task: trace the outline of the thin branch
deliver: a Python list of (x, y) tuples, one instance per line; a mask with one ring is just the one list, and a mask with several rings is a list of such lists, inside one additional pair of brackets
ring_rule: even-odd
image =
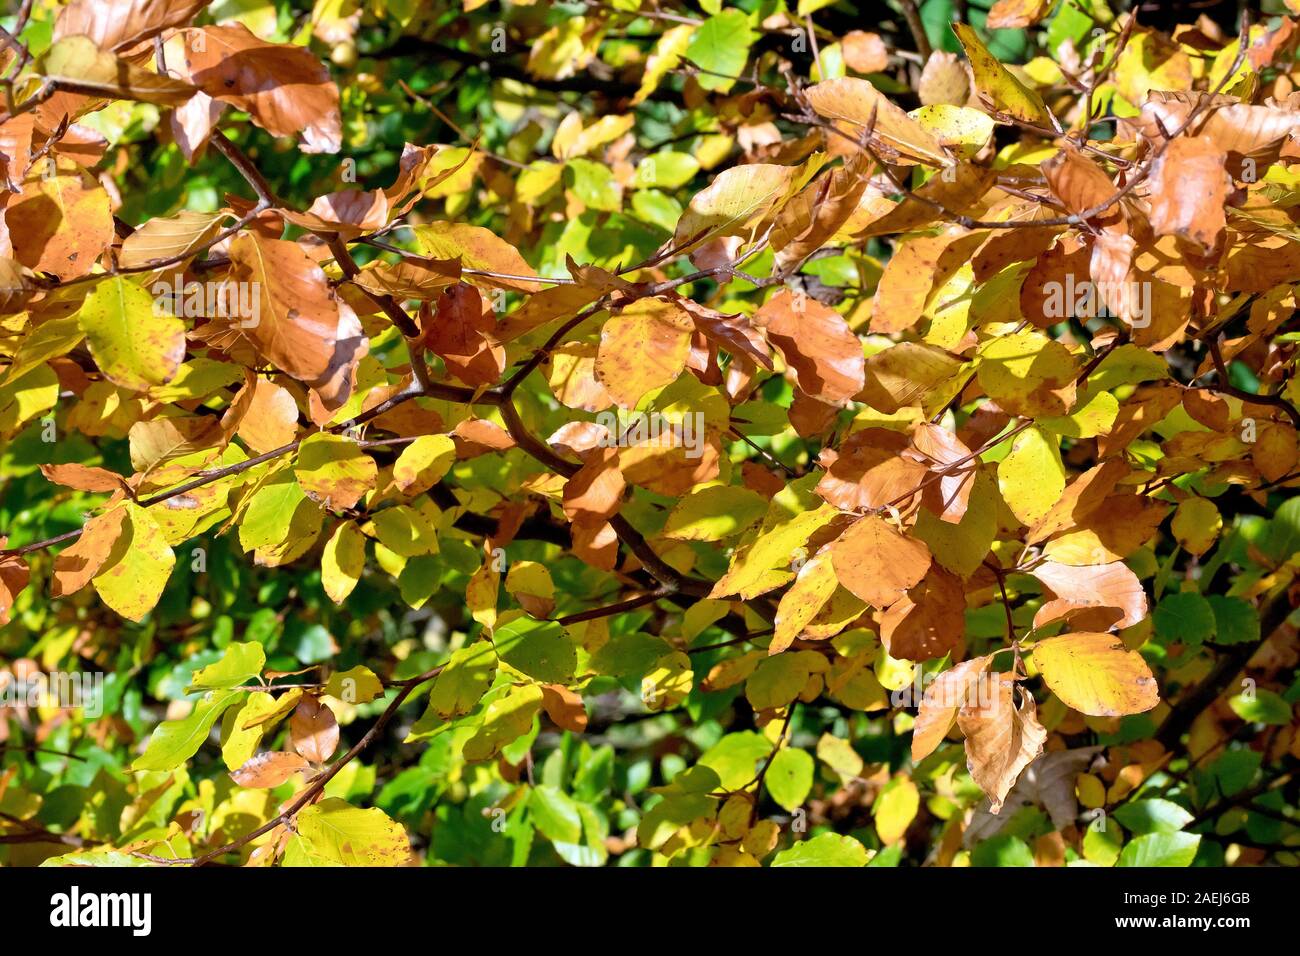
[(1252, 404), (1265, 405), (1280, 408), (1286, 413), (1296, 428), (1300, 430), (1300, 410), (1280, 394), (1257, 394), (1236, 387), (1231, 384), (1228, 372), (1217, 341), (1210, 341), (1206, 343), (1219, 380), (1218, 383), (1207, 386), (1215, 391), (1230, 395)]

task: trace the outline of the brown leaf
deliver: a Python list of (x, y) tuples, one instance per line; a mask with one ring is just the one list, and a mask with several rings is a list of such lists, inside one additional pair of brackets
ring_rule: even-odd
[(926, 758), (937, 748), (952, 727), (959, 709), (967, 704), (976, 683), (983, 680), (989, 682), (983, 677), (993, 659), (990, 654), (959, 663), (936, 677), (925, 690), (914, 721), (911, 753), (914, 764)]
[(619, 470), (619, 449), (615, 447), (596, 448), (589, 454), (585, 463), (565, 484), (563, 502), (565, 512), (571, 521), (581, 518), (592, 519), (608, 519), (619, 510), (626, 485), (623, 473)]
[(20, 194), (10, 199), (4, 216), (13, 242), (13, 258), (34, 271), (52, 273), (62, 281), (88, 274), (114, 237), (113, 219), (108, 194), (89, 173), (79, 169), (59, 166), (56, 175), (36, 175), (35, 169), (30, 170)]
[(419, 257), (405, 257), (395, 265), (380, 261), (362, 270), (353, 281), (359, 286), (371, 292), (382, 295), (390, 295), (400, 300), (410, 298), (428, 298), (438, 295), (448, 286), (457, 284), (461, 278), (460, 259), (441, 260)]
[[(989, 798), (991, 812), (998, 813), (1021, 772), (1042, 752), (1047, 733), (1037, 719), (1035, 701), (1007, 675), (998, 675), (996, 679), (985, 684), (988, 691), (978, 706), (963, 706), (958, 714), (958, 725), (966, 738), (967, 766), (972, 777)], [(1019, 706), (1014, 705), (1013, 694), (1018, 691), (1022, 700)]]
[(228, 108), (228, 104), (214, 99), (206, 93), (196, 90), (189, 100), (171, 111), (169, 121), (173, 139), (187, 161), (192, 164), (196, 156), (201, 154), (221, 116)]
[[(1079, 294), (1070, 292), (1088, 288), (1090, 264), (1090, 252), (1079, 238), (1067, 234), (1057, 238), (1055, 244), (1037, 256), (1035, 263), (1026, 274), (1020, 288), (1020, 309), (1022, 316), (1039, 329), (1048, 329), (1074, 313)], [(1031, 233), (1038, 234), (1048, 231), (1035, 229)], [(1062, 315), (1062, 305), (1067, 312)]]
[(880, 638), (892, 657), (903, 660), (922, 661), (944, 656), (957, 645), (965, 629), (965, 593), (961, 578), (936, 565), (930, 568), (924, 578), (885, 610), (880, 622)]
[(1208, 388), (1188, 388), (1182, 395), (1183, 408), (1191, 418), (1200, 424), (1215, 431), (1226, 431), (1231, 423), (1231, 408), (1223, 397)]
[(253, 789), (267, 789), (277, 787), (298, 773), (309, 772), (311, 768), (307, 760), (295, 753), (283, 752), (265, 752), (254, 756), (229, 774), (232, 780), (241, 787)]
[(88, 520), (79, 538), (55, 558), (51, 586), (51, 595), (56, 598), (77, 592), (88, 584), (108, 559), (122, 532), (127, 512), (124, 507), (117, 507)]
[[(945, 218), (944, 210), (954, 213), (963, 213), (981, 201), (995, 177), (991, 171), (973, 163), (959, 162), (931, 178), (900, 201), (891, 205), (881, 204), (873, 209), (871, 216), (864, 220), (860, 210), (845, 228), (853, 231), (857, 239), (914, 231)], [(933, 281), (936, 286), (954, 270), (969, 260), (969, 251), (981, 242), (983, 232), (969, 233), (960, 228), (948, 230), (939, 237), (947, 240), (939, 245), (944, 248), (960, 239), (961, 254), (956, 251), (938, 261), (942, 268)]]
[(301, 150), (310, 153), (336, 153), (343, 142), (338, 90), (324, 64), (302, 46), (262, 42), (240, 22), (182, 30), (185, 71), (192, 82), (210, 96), (248, 112), (256, 124), (276, 136), (301, 136)]
[[(262, 358), (298, 380), (310, 382), (328, 371), (332, 360), (340, 322), (340, 304), (323, 271), (295, 242), (265, 238), (254, 232), (243, 232), (231, 242), (229, 252), (231, 260), (230, 281), (251, 283), (249, 295), (255, 290), (258, 312), (255, 321), (237, 316), (224, 330), (226, 335), (249, 341)], [(215, 343), (224, 348), (224, 338)]]
[(122, 52), (169, 29), (188, 24), (211, 0), (73, 0), (59, 11), (53, 30), (53, 40), (76, 35), (88, 36), (102, 49)]
[(602, 328), (600, 344), (595, 363), (595, 372), (600, 383), (617, 404), (625, 408), (634, 408), (648, 391), (669, 385), (682, 373), (688, 356), (693, 323), (689, 314), (674, 302), (656, 297), (637, 301), (607, 320)]
[(166, 260), (176, 256), (194, 253), (217, 235), (226, 216), (225, 212), (205, 213), (183, 210), (173, 216), (154, 218), (144, 223), (123, 241), (118, 260), (120, 265), (127, 268), (135, 268), (147, 265), (156, 260)]
[(756, 324), (766, 329), (768, 339), (780, 352), (792, 370), (795, 381), (804, 392), (828, 404), (844, 405), (863, 388), (865, 374), (862, 344), (842, 316), (804, 293), (796, 294), (783, 289), (764, 304), (755, 317)]
[(942, 284), (963, 265), (968, 262), (971, 254), (982, 241), (983, 233), (971, 233), (954, 226), (936, 235), (918, 235), (900, 243), (885, 268), (876, 290), (870, 326), (872, 332), (886, 334), (908, 330), (921, 319), (933, 289)]
[(1297, 445), (1297, 433), (1295, 428), (1284, 422), (1265, 422), (1259, 425), (1257, 439), (1250, 451), (1251, 459), (1262, 476), (1268, 481), (1277, 481), (1294, 470), (1300, 455), (1300, 449)]
[(339, 742), (339, 729), (337, 720), (331, 709), (315, 697), (304, 696), (297, 706), (290, 720), (290, 740), (295, 751), (310, 762), (323, 763), (335, 752)]
[[(30, 576), (29, 568), (23, 558), (16, 555), (0, 555), (0, 626), (7, 624), (10, 620), (14, 601), (26, 586)], [(5, 541), (0, 537), (0, 546)]]
[(788, 416), (791, 424), (800, 437), (808, 438), (825, 434), (835, 424), (839, 411), (838, 407), (823, 402), (804, 393), (802, 389), (796, 386)]
[(1176, 235), (1195, 243), (1208, 253), (1218, 245), (1226, 227), (1225, 203), (1231, 183), (1225, 168), (1228, 155), (1206, 136), (1191, 137), (1183, 136), (1173, 141), (1155, 163), (1151, 177), (1150, 206), (1150, 224), (1156, 236)]
[(127, 488), (126, 480), (123, 476), (103, 468), (83, 465), (74, 463), (64, 464), (42, 464), (39, 469), (48, 479), (64, 486), (87, 492), (111, 492), (122, 491)]
[(922, 503), (945, 522), (958, 523), (965, 514), (979, 461), (978, 457), (972, 458), (970, 450), (951, 432), (936, 424), (922, 423), (915, 429), (912, 439), (913, 446), (928, 459), (932, 471), (944, 476), (925, 488), (922, 495)]
[(1035, 615), (1033, 626), (1037, 628), (1067, 617), (1076, 627), (1102, 629), (1114, 626), (1120, 628), (1130, 627), (1146, 617), (1148, 606), (1146, 595), (1137, 576), (1122, 561), (1093, 566), (1074, 567), (1047, 560), (1033, 568), (1030, 573), (1049, 589), (1055, 598), (1044, 603)]
[(561, 728), (576, 733), (584, 733), (588, 723), (588, 716), (581, 696), (569, 688), (555, 684), (542, 684), (543, 698), (542, 705), (551, 721)]
[(601, 519), (581, 517), (570, 524), (573, 552), (580, 559), (598, 570), (612, 571), (617, 563), (619, 547), (618, 537), (612, 525)]
[(907, 436), (899, 432), (882, 428), (865, 428), (852, 433), (840, 445), (838, 451), (828, 449), (822, 452), (818, 462), (827, 470), (816, 489), (818, 495), (844, 512), (882, 508), (907, 496), (928, 473), (925, 465), (902, 454), (911, 447)]
[(855, 72), (864, 73), (872, 73), (884, 71), (889, 63), (889, 54), (884, 40), (876, 33), (859, 30), (854, 30), (845, 34), (841, 41), (841, 51), (846, 65)]
[(132, 464), (137, 472), (146, 472), (174, 459), (202, 450), (209, 450), (215, 455), (224, 434), (218, 419), (205, 416), (178, 416), (137, 422), (130, 427), (128, 434)]
[(465, 459), (496, 451), (503, 451), (515, 447), (515, 442), (508, 432), (495, 423), (482, 419), (468, 419), (457, 424), (452, 433), (453, 440), (456, 444), (458, 459)]
[(949, 381), (962, 366), (962, 362), (944, 349), (925, 343), (901, 342), (868, 356), (865, 362), (865, 385), (857, 399), (890, 416), (905, 406), (922, 406), (938, 392), (941, 384)]
[(951, 160), (934, 136), (865, 79), (843, 77), (819, 83), (803, 91), (809, 103), (818, 114), (834, 121), (844, 130), (848, 138), (837, 136), (830, 138), (832, 152), (856, 151), (855, 142), (869, 131), (868, 141), (874, 150), (887, 162), (906, 164), (925, 162), (947, 166)]
[[(1068, 145), (1059, 152), (1041, 164), (1042, 171), (1052, 191), (1071, 213), (1076, 215), (1098, 206), (1112, 197), (1118, 190), (1100, 166), (1073, 146)], [(1123, 202), (1116, 202), (1105, 210), (1094, 215), (1090, 221), (1105, 229), (1126, 229)]]
[(747, 359), (769, 370), (773, 368), (769, 347), (761, 330), (755, 327), (750, 318), (741, 313), (731, 314), (723, 313), (691, 300), (683, 298), (674, 300), (690, 315), (697, 331), (705, 336), (715, 346), (725, 350), (738, 359)]
[(776, 253), (776, 267), (779, 274), (794, 272), (804, 260), (826, 244), (854, 212), (869, 181), (869, 172), (872, 162), (866, 153), (859, 152), (803, 190), (783, 206), (775, 218), (771, 233), (771, 244)]
[(1170, 509), (1168, 504), (1137, 494), (1112, 495), (1082, 523), (1050, 540), (1043, 550), (1044, 556), (1061, 563), (1075, 565), (1108, 563), (1126, 558), (1151, 538)]
[(1111, 493), (1121, 479), (1132, 471), (1123, 459), (1111, 458), (1092, 468), (1074, 480), (1047, 513), (1033, 525), (1026, 537), (1027, 544), (1035, 544), (1071, 527), (1085, 524)]
[(493, 384), (505, 368), (505, 349), (494, 339), (495, 315), (477, 288), (464, 283), (459, 283), (448, 288), (438, 296), (435, 309), (431, 311), (426, 304), (421, 310), (420, 317), (426, 345), (444, 360), (450, 373), (467, 384), (475, 386)]
[(309, 231), (329, 231), (349, 239), (368, 232), (376, 231), (390, 220), (392, 213), (387, 193), (380, 189), (367, 190), (342, 190), (317, 197), (305, 213), (279, 209), (277, 214)]
[(885, 608), (897, 602), (906, 590), (921, 581), (931, 566), (931, 555), (924, 543), (899, 532), (880, 516), (868, 515), (855, 523), (830, 546), (830, 554), (836, 577), (842, 585), (860, 599), (877, 608)]
[[(262, 454), (284, 446), (294, 440), (298, 430), (299, 408), (289, 390), (264, 378), (258, 377), (246, 384), (231, 406), (241, 410), (234, 432), (255, 454)], [(229, 427), (223, 418), (223, 427)]]
[(923, 105), (944, 104), (962, 106), (968, 101), (971, 92), (970, 77), (967, 67), (954, 53), (943, 51), (934, 51), (926, 62), (918, 83), (918, 96)]
[(988, 12), (986, 29), (1024, 29), (1038, 22), (1046, 15), (1052, 4), (1047, 0), (996, 0)]

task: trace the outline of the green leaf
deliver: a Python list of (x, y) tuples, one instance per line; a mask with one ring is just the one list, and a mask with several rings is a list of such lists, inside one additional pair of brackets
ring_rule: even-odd
[(261, 674), (266, 660), (264, 647), (258, 642), (234, 642), (227, 646), (220, 660), (194, 672), (190, 686), (187, 691), (231, 688), (236, 687)]
[(529, 684), (517, 687), (512, 687), (502, 696), (494, 700), (487, 706), (478, 730), (464, 745), (463, 754), (466, 760), (473, 761), (486, 760), (494, 757), (508, 745), (529, 732), (533, 726), (535, 716), (542, 705), (543, 693), (541, 687), (535, 684)]
[(497, 653), (489, 641), (477, 641), (454, 652), (435, 681), (429, 696), (429, 709), (443, 719), (470, 712), (479, 702), (490, 686), (497, 669)]
[(1098, 816), (1088, 827), (1084, 834), (1083, 843), (1084, 858), (1095, 865), (1109, 867), (1114, 865), (1120, 854), (1123, 841), (1123, 831), (1118, 823), (1104, 816)]
[(1229, 705), (1237, 715), (1248, 722), (1284, 726), (1290, 724), (1292, 719), (1292, 706), (1279, 695), (1266, 689), (1260, 689), (1247, 693), (1238, 694), (1229, 700)]
[(613, 636), (591, 656), (589, 665), (592, 670), (618, 678), (641, 678), (649, 672), (664, 655), (672, 651), (671, 646), (660, 637), (642, 632), (631, 632)]
[(766, 788), (778, 805), (789, 811), (793, 811), (803, 803), (812, 787), (815, 765), (812, 757), (804, 750), (787, 746), (776, 754), (764, 778)]
[(1179, 831), (1192, 822), (1194, 816), (1185, 809), (1172, 801), (1156, 798), (1138, 800), (1122, 805), (1114, 811), (1114, 817), (1129, 830), (1136, 834)]
[(701, 541), (717, 541), (741, 533), (763, 516), (768, 502), (757, 493), (746, 488), (731, 486), (713, 486), (683, 497), (670, 514), (664, 529), (665, 536), (678, 540)]
[(219, 690), (210, 693), (200, 700), (186, 717), (161, 723), (154, 732), (144, 753), (135, 759), (131, 765), (133, 771), (169, 771), (178, 767), (195, 754), (206, 739), (217, 719), (231, 706), (243, 698), (247, 692), (238, 690)]
[(1251, 784), (1262, 763), (1262, 754), (1252, 750), (1231, 750), (1219, 757), (1209, 768), (1222, 795), (1226, 797), (1231, 796), (1243, 790)]
[(521, 672), (540, 681), (553, 683), (566, 681), (572, 677), (577, 665), (576, 649), (561, 624), (521, 617), (496, 629), (491, 639), (501, 659)]
[(867, 865), (867, 852), (860, 842), (850, 837), (828, 832), (797, 843), (793, 846), (777, 854), (772, 861), (772, 867), (861, 867)]
[(1257, 642), (1260, 638), (1260, 624), (1258, 612), (1253, 605), (1239, 598), (1220, 595), (1209, 595), (1206, 599), (1212, 607), (1215, 620), (1215, 642), (1226, 645)]
[(1027, 844), (1020, 838), (1009, 835), (1001, 835), (981, 842), (971, 853), (971, 866), (976, 867), (1033, 867), (1035, 864), (1032, 852)]
[(1181, 832), (1153, 832), (1136, 837), (1126, 845), (1120, 855), (1117, 865), (1121, 867), (1189, 867), (1196, 855), (1201, 839), (1200, 835)]
[(759, 36), (750, 27), (748, 14), (740, 10), (730, 9), (711, 17), (697, 28), (685, 52), (685, 58), (707, 72), (699, 74), (696, 79), (702, 89), (723, 92), (729, 91), (734, 84), (733, 78), (742, 74), (749, 57), (749, 49)]
[(272, 475), (251, 494), (239, 525), (239, 544), (246, 550), (282, 545), (289, 536), (296, 509), (308, 499), (290, 470), (286, 468)]
[(1206, 598), (1196, 593), (1188, 592), (1166, 595), (1153, 611), (1153, 623), (1157, 636), (1164, 640), (1196, 645), (1214, 636), (1216, 624), (1214, 608)]
[(808, 658), (804, 652), (784, 653), (762, 660), (746, 682), (746, 696), (756, 711), (781, 707), (795, 699), (807, 684), (811, 671)]
[(772, 750), (772, 744), (761, 734), (751, 731), (742, 731), (725, 735), (698, 759), (698, 766), (710, 768), (717, 773), (721, 788), (729, 790), (738, 789), (754, 779), (763, 761)]
[(556, 787), (543, 785), (533, 788), (529, 795), (529, 807), (533, 823), (540, 832), (553, 842), (578, 843), (582, 836), (582, 821), (578, 804), (570, 797)]

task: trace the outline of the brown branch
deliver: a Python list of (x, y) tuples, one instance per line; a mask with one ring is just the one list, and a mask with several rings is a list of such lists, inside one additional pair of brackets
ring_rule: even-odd
[(258, 827), (222, 846), (196, 857), (171, 859), (137, 852), (136, 856), (154, 862), (169, 865), (188, 865), (199, 866), (211, 863), (220, 857), (237, 850), (288, 821), (302, 809), (315, 800), (334, 776), (373, 743), (414, 690), (421, 684), (437, 676), (445, 665), (440, 665), (404, 682), (395, 696), (364, 736), (326, 770), (309, 784), (287, 808)]
[(1220, 382), (1208, 386), (1212, 390), (1235, 397), (1252, 404), (1271, 406), (1282, 409), (1288, 416), (1296, 428), (1300, 430), (1300, 410), (1280, 394), (1259, 394), (1250, 392), (1231, 385), (1228, 372), (1217, 341), (1207, 341), (1207, 347)]
[(929, 59), (932, 50), (915, 0), (898, 0), (901, 11), (913, 39), (917, 52), (924, 61)]
[(1168, 750), (1174, 749), (1184, 733), (1189, 731), (1196, 718), (1220, 696), (1236, 679), (1262, 645), (1285, 621), (1291, 610), (1285, 589), (1269, 599), (1261, 610), (1261, 642), (1237, 644), (1220, 656), (1207, 676), (1172, 707), (1154, 738)]
[(670, 589), (662, 587), (656, 590), (621, 601), (610, 605), (572, 614), (554, 620), (562, 625), (569, 625), (610, 616), (620, 613), (631, 611), (669, 596), (674, 592)]
[(276, 208), (282, 205), (269, 183), (248, 157), (219, 129), (214, 128), (211, 133), (210, 142), (237, 170), (255, 192), (260, 203), (266, 208)]

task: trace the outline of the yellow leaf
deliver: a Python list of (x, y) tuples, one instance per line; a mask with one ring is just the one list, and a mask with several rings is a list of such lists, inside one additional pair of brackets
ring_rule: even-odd
[(420, 436), (402, 451), (393, 467), (393, 482), (405, 494), (412, 497), (422, 493), (441, 481), (455, 461), (455, 443), (448, 435), (439, 434)]
[(342, 522), (326, 544), (322, 555), (321, 568), (322, 587), (333, 602), (340, 605), (355, 587), (364, 569), (365, 561), (365, 538), (352, 522)]
[(139, 622), (157, 604), (175, 563), (175, 557), (162, 532), (147, 510), (133, 503), (127, 503), (125, 521), (111, 553), (92, 583), (103, 602), (124, 617)]
[(1047, 514), (1065, 490), (1065, 471), (1056, 439), (1037, 427), (1030, 427), (1014, 438), (1011, 452), (999, 463), (997, 473), (999, 490), (1011, 511), (1022, 523), (1031, 525)]
[(1113, 634), (1079, 632), (1039, 641), (1033, 648), (1033, 660), (1048, 686), (1065, 704), (1082, 713), (1093, 716), (1120, 716), (1149, 711), (1159, 703), (1158, 688), (1147, 664), (1136, 651), (1128, 650), (1120, 639)]
[(314, 500), (325, 503), (328, 508), (343, 510), (353, 507), (375, 484), (377, 467), (373, 459), (362, 450), (355, 441), (342, 436), (321, 433), (309, 437), (300, 444), (294, 470), (300, 485), (305, 493)]
[(776, 612), (774, 635), (768, 649), (769, 655), (781, 653), (802, 633), (804, 628), (818, 613), (836, 590), (838, 583), (829, 552), (823, 552), (811, 558), (799, 569), (795, 582), (782, 598)]
[(1222, 529), (1223, 524), (1221, 515), (1213, 502), (1205, 498), (1193, 497), (1179, 504), (1171, 521), (1171, 530), (1175, 538), (1182, 547), (1194, 555), (1201, 555), (1214, 543)]
[(891, 781), (878, 795), (872, 807), (872, 813), (881, 842), (890, 845), (903, 837), (919, 809), (920, 799), (918, 789), (909, 777), (901, 776)]
[(1023, 84), (989, 52), (970, 25), (954, 22), (953, 29), (969, 59), (977, 88), (995, 109), (1023, 121), (1047, 126), (1050, 121), (1041, 96)]

